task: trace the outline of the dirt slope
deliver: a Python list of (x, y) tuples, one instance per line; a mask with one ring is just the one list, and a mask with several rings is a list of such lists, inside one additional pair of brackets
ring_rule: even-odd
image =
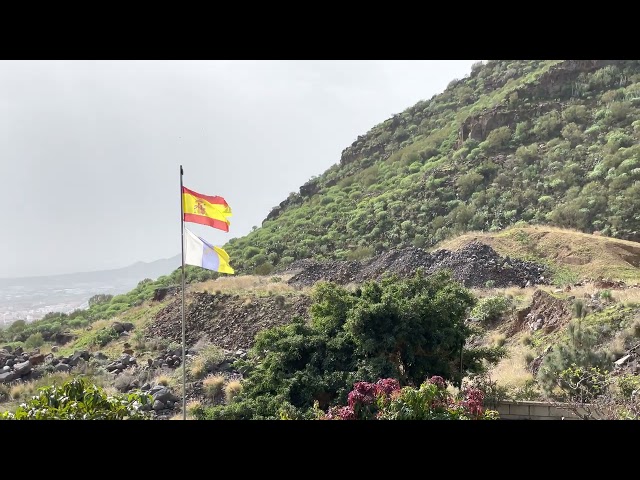
[(498, 233), (472, 232), (441, 243), (435, 248), (455, 250), (477, 241), (490, 245), (499, 254), (514, 257), (542, 261), (569, 268), (584, 281), (603, 279), (625, 280), (628, 284), (640, 282), (640, 243), (616, 239), (569, 230), (550, 227), (536, 226), (532, 227), (514, 227)]

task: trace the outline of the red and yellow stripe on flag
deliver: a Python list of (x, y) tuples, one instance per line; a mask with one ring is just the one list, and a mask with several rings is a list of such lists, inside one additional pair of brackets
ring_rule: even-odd
[(219, 196), (208, 196), (193, 191), (183, 186), (183, 209), (185, 222), (197, 223), (210, 226), (228, 232), (230, 223), (228, 219), (232, 214), (231, 210), (225, 199)]

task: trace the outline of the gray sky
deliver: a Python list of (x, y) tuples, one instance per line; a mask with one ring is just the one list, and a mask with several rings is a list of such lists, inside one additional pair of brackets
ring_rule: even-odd
[(0, 61), (0, 277), (34, 276), (117, 268), (134, 263), (171, 257), (180, 253), (179, 164), (184, 165), (183, 185), (202, 194), (223, 196), (234, 210), (229, 233), (190, 223), (187, 227), (218, 246), (232, 238), (246, 235), (266, 217), (271, 209), (311, 178), (339, 162), (341, 151), (372, 127), (418, 102), (443, 91), (451, 80), (468, 74), (475, 60), (307, 61), (10, 61)]

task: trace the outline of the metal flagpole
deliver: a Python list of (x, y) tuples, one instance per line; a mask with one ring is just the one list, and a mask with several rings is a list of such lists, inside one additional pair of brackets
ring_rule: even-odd
[(184, 215), (183, 192), (183, 169), (181, 164), (180, 166), (180, 213), (181, 230), (182, 274), (182, 306), (181, 310), (182, 320), (182, 359), (183, 381), (183, 386), (182, 390), (183, 402), (182, 408), (183, 412), (183, 420), (186, 420), (186, 345), (185, 322), (185, 266), (184, 243)]

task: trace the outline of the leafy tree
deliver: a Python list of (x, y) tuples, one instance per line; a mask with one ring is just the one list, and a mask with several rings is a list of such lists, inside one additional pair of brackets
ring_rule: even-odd
[[(452, 279), (449, 273), (443, 272), (427, 277), (419, 270), (413, 278), (400, 280), (394, 276), (387, 276), (379, 282), (369, 281), (354, 292), (330, 282), (316, 284), (310, 324), (306, 324), (299, 318), (287, 325), (258, 332), (247, 360), (238, 361), (238, 367), (246, 372), (243, 391), (232, 404), (213, 408), (208, 411), (207, 419), (247, 419), (278, 418), (279, 412), (286, 411), (287, 415), (298, 418), (313, 417), (313, 406), (316, 402), (323, 409), (344, 401), (352, 385), (359, 381), (373, 382), (381, 378), (396, 378), (401, 385), (419, 385), (427, 376), (438, 375), (459, 383), (463, 374), (483, 372), (488, 364), (497, 362), (504, 354), (504, 349), (462, 348), (471, 331), (464, 321), (475, 300), (471, 293)], [(463, 372), (459, 362), (463, 351)]]

